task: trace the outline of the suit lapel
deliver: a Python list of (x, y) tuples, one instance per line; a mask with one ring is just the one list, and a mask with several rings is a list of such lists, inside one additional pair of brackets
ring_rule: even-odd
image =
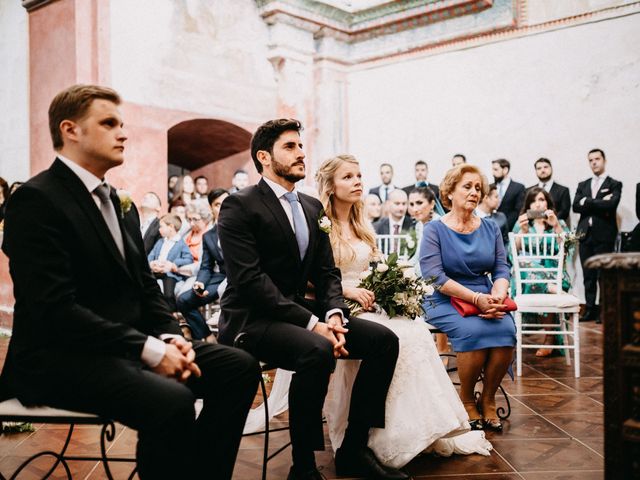
[[(92, 226), (103, 245), (127, 274), (130, 273), (117, 247), (109, 229), (92, 196), (88, 191), (80, 179), (60, 160), (56, 159), (50, 170), (61, 179), (65, 187), (75, 199), (77, 204), (84, 213), (87, 219)], [(119, 205), (116, 208), (116, 212), (119, 218)]]
[(223, 257), (222, 252), (218, 245), (219, 241), (217, 231), (217, 225), (214, 225), (211, 231), (211, 237), (207, 240), (211, 243), (210, 249), (212, 253), (214, 258), (219, 265), (221, 265), (223, 261)]
[[(607, 176), (603, 182), (601, 183), (597, 192), (595, 198), (599, 198), (601, 193), (603, 189), (609, 189), (611, 186), (611, 177)], [(609, 193), (611, 192), (604, 192), (603, 196)]]
[(279, 200), (276, 196), (272, 189), (261, 179), (258, 185), (260, 191), (263, 195), (263, 199), (264, 203), (271, 212), (281, 229), (289, 247), (295, 253), (295, 257), (300, 263), (300, 252), (295, 235), (288, 218)]

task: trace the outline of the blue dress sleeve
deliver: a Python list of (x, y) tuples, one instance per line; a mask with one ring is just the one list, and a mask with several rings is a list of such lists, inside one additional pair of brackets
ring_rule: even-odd
[(444, 270), (442, 263), (441, 248), (440, 239), (435, 222), (428, 222), (424, 228), (420, 249), (420, 268), (423, 278), (427, 279), (434, 278), (434, 283), (439, 286), (444, 285), (449, 279)]
[(492, 273), (492, 280), (495, 282), (498, 278), (503, 278), (509, 281), (510, 279), (510, 268), (507, 261), (505, 249), (500, 230), (495, 222), (489, 222), (492, 226), (495, 239), (495, 249), (496, 255), (494, 267)]

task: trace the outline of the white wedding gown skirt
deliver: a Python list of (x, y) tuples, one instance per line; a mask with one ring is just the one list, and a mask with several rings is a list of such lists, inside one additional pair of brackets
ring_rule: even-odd
[[(399, 354), (393, 378), (387, 395), (385, 417), (385, 428), (372, 428), (369, 437), (369, 446), (384, 465), (401, 468), (422, 451), (434, 452), (442, 456), (477, 453), (488, 456), (492, 446), (485, 438), (483, 431), (470, 431), (467, 414), (439, 356), (432, 334), (422, 320), (415, 321), (400, 317), (390, 318), (384, 314), (364, 313), (358, 317), (384, 325), (394, 332), (399, 338)], [(331, 443), (334, 451), (341, 445), (347, 424), (352, 387), (361, 362), (355, 360), (338, 361), (332, 378), (331, 395), (324, 405)], [(359, 274), (367, 268), (369, 260), (369, 247), (362, 243), (363, 248), (356, 248), (356, 259), (346, 267), (342, 265), (343, 285), (354, 286), (359, 284)]]

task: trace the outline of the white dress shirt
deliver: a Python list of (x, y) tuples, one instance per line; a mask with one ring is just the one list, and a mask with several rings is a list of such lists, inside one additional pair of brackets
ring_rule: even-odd
[(554, 183), (552, 179), (550, 181), (544, 182), (540, 181), (538, 184), (539, 187), (542, 188), (549, 193)]
[[(272, 190), (278, 199), (289, 221), (289, 223), (294, 233), (295, 233), (294, 221), (293, 220), (292, 205), (284, 196), (289, 191), (279, 184), (263, 176), (264, 181)], [(344, 325), (345, 322), (342, 310), (338, 309), (332, 309), (327, 312), (325, 316), (325, 321), (333, 314), (338, 313), (341, 317)], [(312, 331), (319, 320), (318, 316), (312, 315), (306, 328)], [(293, 191), (298, 197), (298, 190), (294, 187)], [(302, 209), (301, 203), (294, 204), (299, 208)]]

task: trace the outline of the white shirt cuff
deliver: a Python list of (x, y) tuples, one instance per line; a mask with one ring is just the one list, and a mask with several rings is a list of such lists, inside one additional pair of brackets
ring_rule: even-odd
[(586, 200), (586, 197), (584, 197), (580, 200), (579, 204), (582, 206), (583, 206)]
[(152, 368), (156, 367), (162, 360), (164, 356), (166, 351), (166, 347), (165, 343), (161, 340), (152, 336), (148, 336), (143, 348), (141, 356), (141, 360), (148, 366)]
[(347, 324), (349, 320), (345, 320), (344, 315), (342, 310), (338, 308), (336, 308), (327, 312), (325, 316), (325, 322), (331, 316), (335, 314), (339, 314), (341, 318), (343, 326)]
[(226, 289), (227, 285), (227, 278), (225, 278), (219, 285), (217, 289), (218, 297), (220, 299), (222, 298), (223, 294)]
[(318, 316), (312, 315), (307, 325), (306, 329), (310, 331), (313, 330), (313, 329), (318, 322), (319, 320)]

